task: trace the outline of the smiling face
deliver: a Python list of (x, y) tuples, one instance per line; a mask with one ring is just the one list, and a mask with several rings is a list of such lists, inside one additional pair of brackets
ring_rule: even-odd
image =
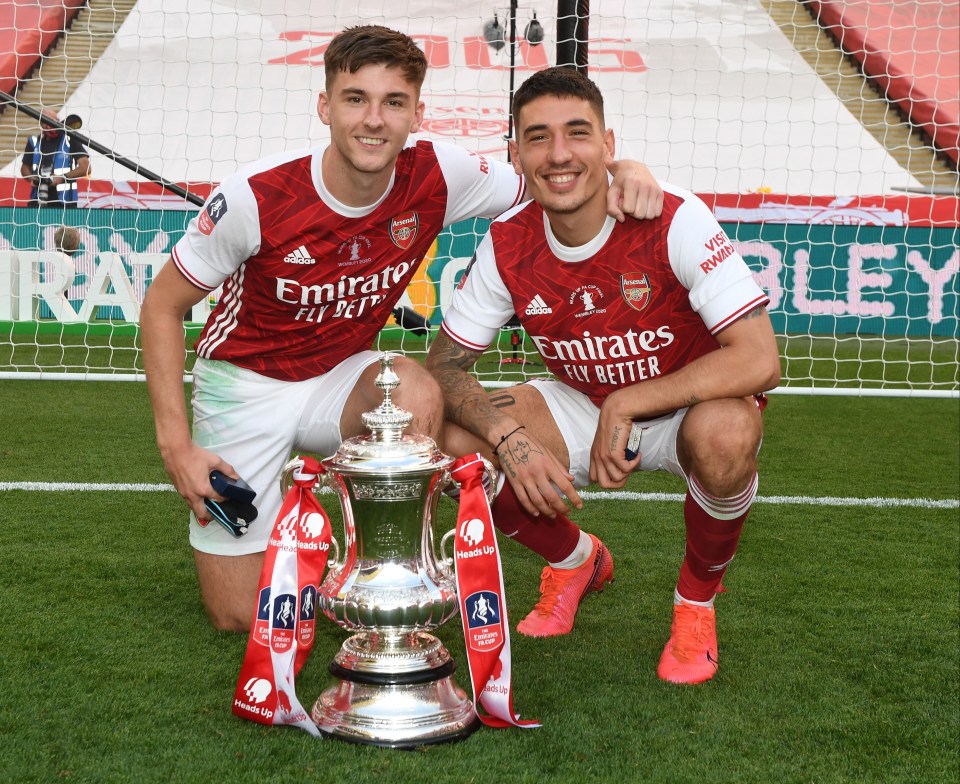
[(603, 121), (589, 101), (578, 97), (562, 97), (546, 94), (535, 98), (522, 106), (516, 118), (517, 140), (511, 143), (512, 160), (517, 171), (525, 176), (528, 191), (541, 205), (551, 220), (575, 213), (592, 223), (600, 216), (601, 225), (606, 212), (607, 175), (605, 161), (608, 155), (612, 156), (614, 144), (612, 131), (604, 128)]
[[(367, 204), (368, 191), (374, 191), (376, 197), (386, 188), (398, 156), (410, 134), (417, 131), (423, 118), (424, 105), (419, 99), (419, 86), (411, 82), (400, 68), (378, 64), (364, 65), (353, 73), (341, 71), (319, 96), (318, 113), (322, 122), (330, 127), (331, 143), (324, 157), (323, 169), (325, 183), (332, 193), (347, 204), (352, 204), (354, 198), (360, 198), (359, 206)], [(340, 193), (356, 188), (363, 193)]]

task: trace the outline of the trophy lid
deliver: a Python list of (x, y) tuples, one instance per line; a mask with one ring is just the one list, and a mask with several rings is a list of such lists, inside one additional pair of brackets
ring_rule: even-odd
[(350, 438), (343, 442), (334, 456), (322, 461), (325, 467), (335, 472), (354, 474), (403, 473), (407, 472), (422, 473), (444, 468), (453, 462), (452, 458), (441, 452), (432, 438), (421, 434), (403, 434), (403, 430), (411, 423), (413, 415), (393, 404), (391, 394), (401, 381), (392, 367), (397, 354), (385, 351), (380, 358), (381, 369), (374, 384), (384, 392), (384, 399), (376, 409), (362, 414), (362, 419), (371, 434)]

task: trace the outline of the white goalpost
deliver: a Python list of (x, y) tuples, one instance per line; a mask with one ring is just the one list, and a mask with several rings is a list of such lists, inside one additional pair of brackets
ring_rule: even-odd
[[(660, 178), (703, 197), (771, 299), (770, 311), (782, 350), (783, 393), (870, 396), (960, 397), (960, 206), (957, 170), (960, 1), (944, 0), (936, 16), (858, 18), (829, 0), (700, 0), (696, 4), (643, 0), (483, 0), (466, 7), (437, 0), (251, 0), (240, 5), (204, 0), (24, 0), (24, 29), (0, 31), (0, 88), (6, 96), (0, 121), (0, 379), (143, 380), (138, 324), (143, 295), (212, 186), (237, 168), (272, 153), (309, 146), (329, 136), (315, 113), (326, 45), (338, 30), (359, 23), (382, 23), (410, 34), (424, 50), (430, 65), (424, 88), (424, 135), (506, 161), (510, 94), (534, 71), (564, 61), (583, 67), (602, 89), (620, 156), (643, 161)], [(438, 237), (376, 345), (422, 357), (487, 223), (480, 220), (453, 225)], [(21, 172), (28, 138), (39, 133), (38, 111), (46, 108), (82, 121), (77, 137), (88, 150), (92, 174), (80, 182), (77, 209), (29, 207), (30, 189)], [(546, 372), (522, 330), (508, 327), (476, 372), (486, 386), (503, 385)], [(216, 301), (215, 295), (195, 307), (184, 327), (192, 345)], [(57, 246), (58, 228), (76, 228), (80, 246), (74, 251)], [(910, 21), (910, 63), (895, 57)], [(47, 31), (34, 51), (23, 48), (38, 30)], [(900, 99), (905, 79), (912, 104)], [(426, 318), (432, 330), (409, 328)]]

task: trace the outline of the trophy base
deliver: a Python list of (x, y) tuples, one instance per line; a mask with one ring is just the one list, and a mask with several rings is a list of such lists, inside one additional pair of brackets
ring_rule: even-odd
[(450, 660), (438, 669), (385, 677), (384, 673), (361, 673), (348, 670), (334, 662), (330, 667), (331, 673), (338, 677), (338, 683), (323, 692), (312, 709), (311, 716), (322, 734), (328, 737), (355, 743), (401, 749), (412, 749), (420, 746), (457, 741), (468, 737), (480, 724), (470, 700), (453, 679), (454, 662)]

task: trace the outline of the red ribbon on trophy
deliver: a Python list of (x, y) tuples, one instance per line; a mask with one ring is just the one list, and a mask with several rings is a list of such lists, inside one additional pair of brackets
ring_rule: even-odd
[(294, 685), (295, 677), (306, 661), (314, 644), (318, 589), (326, 567), (331, 539), (331, 528), (328, 516), (312, 492), (324, 470), (316, 460), (303, 456), (301, 467), (292, 473), (293, 485), (284, 499), (268, 543), (258, 589), (258, 600), (245, 655), (233, 701), (233, 713), (242, 718), (268, 725), (292, 725), (300, 727), (312, 735), (319, 736), (319, 730), (297, 698)]
[[(537, 720), (520, 720), (513, 708), (512, 691), (510, 633), (498, 546), (487, 496), (482, 483), (485, 466), (479, 453), (458, 458), (451, 467), (451, 475), (460, 485), (460, 503), (454, 547), (457, 589), (474, 698), (474, 706), (481, 721), (488, 726), (533, 728), (541, 726)], [(488, 715), (481, 714), (477, 703), (484, 708)]]

